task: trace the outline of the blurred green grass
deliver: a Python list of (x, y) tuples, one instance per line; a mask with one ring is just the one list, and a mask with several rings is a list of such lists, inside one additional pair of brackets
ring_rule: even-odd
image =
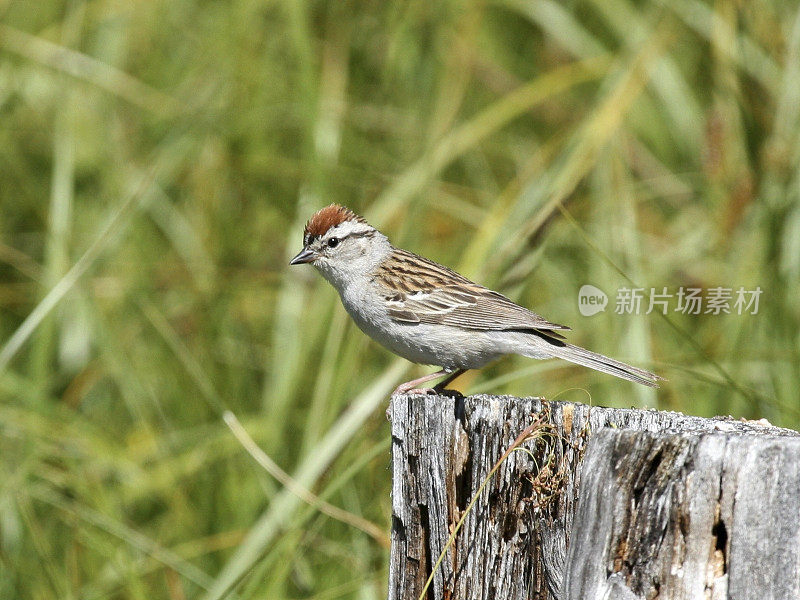
[[(670, 379), (657, 393), (565, 364), (510, 358), (463, 379), (468, 389), (586, 401), (616, 406), (652, 406), (703, 415), (730, 414), (800, 428), (800, 12), (795, 1), (707, 2), (701, 0), (425, 2), (388, 3), (161, 0), (140, 3), (0, 0), (0, 549), (0, 598), (379, 598), (385, 595), (387, 552), (380, 540), (302, 500), (262, 469), (225, 424), (225, 410), (235, 414), (266, 455), (321, 500), (388, 530), (390, 521), (389, 432), (383, 413), (387, 394), (404, 376), (420, 372), (368, 341), (347, 319), (333, 290), (309, 269), (288, 269), (287, 260), (300, 247), (302, 224), (315, 209), (336, 201), (363, 213), (398, 244), (457, 268), (555, 321), (572, 324), (576, 343), (653, 369)], [(758, 315), (615, 315), (614, 292), (631, 284), (648, 289), (720, 286), (764, 290)], [(587, 282), (610, 294), (609, 310), (587, 319), (577, 312), (577, 292)]]

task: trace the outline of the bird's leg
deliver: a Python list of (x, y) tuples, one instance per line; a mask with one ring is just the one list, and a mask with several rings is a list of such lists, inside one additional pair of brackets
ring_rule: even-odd
[(446, 387), (453, 381), (467, 371), (467, 369), (458, 369), (450, 374), (447, 378), (442, 381), (434, 386), (434, 391), (438, 393), (446, 392)]
[[(426, 375), (417, 379), (400, 384), (392, 393), (392, 396), (399, 394), (411, 393), (414, 394), (425, 394), (432, 390), (430, 388), (412, 389), (418, 385), (445, 375), (448, 375), (452, 372), (442, 369), (440, 371)], [(450, 377), (446, 381), (450, 382)]]

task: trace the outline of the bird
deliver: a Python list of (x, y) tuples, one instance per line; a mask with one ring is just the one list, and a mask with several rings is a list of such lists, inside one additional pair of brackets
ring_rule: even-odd
[[(547, 320), (503, 295), (476, 283), (449, 268), (416, 254), (393, 246), (387, 237), (350, 209), (335, 203), (317, 210), (305, 225), (302, 250), (290, 260), (290, 265), (311, 264), (336, 289), (347, 312), (362, 331), (392, 352), (414, 363), (438, 366), (440, 370), (399, 385), (391, 395), (443, 393), (453, 380), (468, 370), (479, 369), (503, 356), (515, 354), (538, 359), (559, 358), (646, 386), (657, 387), (661, 376), (569, 343), (561, 332), (571, 328)], [(417, 388), (422, 384), (442, 377), (446, 378), (432, 388)]]

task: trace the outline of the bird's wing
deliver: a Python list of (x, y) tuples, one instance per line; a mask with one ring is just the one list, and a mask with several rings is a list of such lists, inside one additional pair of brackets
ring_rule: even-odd
[(398, 322), (413, 324), (417, 323), (440, 324), (476, 330), (547, 330), (557, 337), (562, 337), (552, 330), (565, 330), (570, 328), (550, 322), (498, 293), (474, 283), (455, 272), (436, 263), (402, 250), (396, 250), (374, 274), (374, 279), (385, 292), (386, 307), (391, 318)]

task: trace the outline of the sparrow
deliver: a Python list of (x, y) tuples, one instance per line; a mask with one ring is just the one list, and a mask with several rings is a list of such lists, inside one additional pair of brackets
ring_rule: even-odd
[[(441, 370), (399, 385), (392, 394), (442, 392), (449, 383), (467, 370), (480, 368), (504, 355), (515, 354), (538, 359), (559, 358), (646, 386), (657, 387), (658, 375), (568, 343), (561, 332), (570, 328), (547, 320), (498, 293), (471, 281), (453, 270), (410, 252), (394, 247), (386, 236), (348, 208), (332, 204), (315, 213), (305, 225), (302, 250), (290, 261), (290, 265), (312, 264), (337, 291), (347, 312), (362, 331), (392, 352), (412, 362), (438, 366)], [(432, 389), (415, 389), (418, 385), (442, 377), (447, 377)]]

